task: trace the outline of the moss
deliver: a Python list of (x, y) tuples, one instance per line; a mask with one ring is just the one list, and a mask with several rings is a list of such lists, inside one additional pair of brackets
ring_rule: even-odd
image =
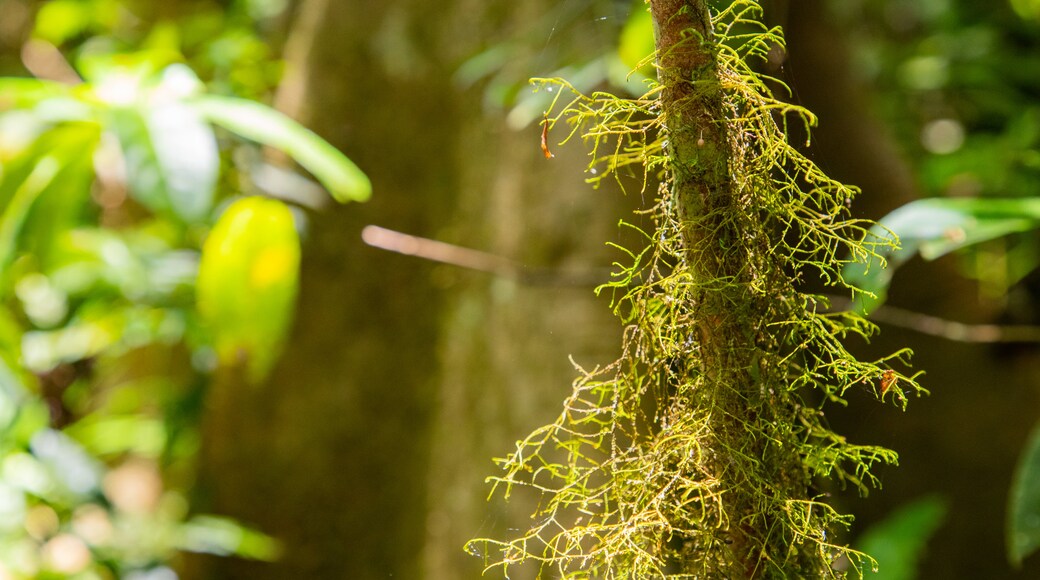
[(871, 469), (898, 461), (894, 450), (849, 442), (828, 427), (822, 409), (844, 403), (847, 390), (859, 387), (905, 409), (908, 396), (924, 393), (913, 376), (903, 375), (908, 349), (874, 361), (858, 361), (842, 343), (850, 334), (867, 338), (877, 329), (854, 313), (830, 311), (825, 297), (803, 291), (801, 282), (817, 278), (840, 289), (855, 290), (841, 276), (841, 266), (850, 259), (879, 258), (875, 243), (862, 240), (871, 223), (851, 217), (849, 206), (859, 190), (828, 178), (787, 141), (787, 121), (816, 124), (811, 112), (776, 99), (751, 64), (784, 39), (779, 29), (762, 27), (757, 2), (736, 0), (705, 23), (699, 2), (663, 2), (652, 9), (675, 10), (669, 20), (656, 12), (660, 82), (639, 99), (626, 100), (607, 94), (580, 95), (566, 81), (535, 79), (536, 85), (555, 84), (577, 95), (548, 122), (565, 121), (592, 146), (592, 166), (605, 169), (592, 182), (641, 166), (644, 195), (657, 182), (656, 200), (645, 212), (655, 229), (641, 232), (645, 247), (626, 250), (612, 281), (597, 290), (612, 293), (616, 313), (625, 326), (623, 356), (608, 367), (582, 370), (558, 418), (518, 443), (514, 453), (498, 461), (503, 473), (489, 479), (505, 496), (522, 488), (542, 496), (532, 527), (514, 539), (475, 539), (468, 548), (482, 549), (489, 568), (508, 572), (527, 562), (546, 575), (583, 578), (843, 577), (835, 562), (847, 562), (857, 569), (874, 560), (832, 539), (852, 521), (827, 504), (818, 486), (828, 480), (866, 492), (879, 484)]

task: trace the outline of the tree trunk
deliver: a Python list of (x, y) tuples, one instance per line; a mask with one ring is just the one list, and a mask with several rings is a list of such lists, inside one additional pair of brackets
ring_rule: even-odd
[[(284, 540), (286, 554), (274, 565), (209, 558), (195, 578), (474, 578), (483, 562), (463, 552), (464, 541), (487, 530), (518, 525), (517, 507), (487, 507), (484, 477), (494, 469), (491, 460), (527, 429), (553, 415), (574, 374), (566, 354), (591, 363), (610, 361), (618, 333), (605, 303), (593, 301), (592, 286), (532, 285), (362, 247), (360, 229), (369, 223), (491, 251), (529, 266), (587, 271), (609, 263), (603, 241), (615, 236), (620, 196), (590, 190), (582, 181), (583, 152), (577, 146), (548, 163), (539, 152), (537, 126), (518, 134), (506, 127), (503, 114), (481, 115), (481, 86), (460, 93), (452, 77), (460, 63), (486, 46), (525, 36), (555, 6), (553, 2), (498, 3), (464, 0), (434, 5), (420, 1), (367, 5), (329, 0), (304, 0), (287, 46), (287, 74), (278, 105), (340, 147), (371, 176), (375, 191), (370, 203), (336, 208), (313, 215), (304, 251), (302, 286), (295, 331), (282, 361), (269, 381), (258, 390), (233, 381), (213, 388), (202, 454), (206, 510), (236, 517)], [(520, 82), (539, 71), (530, 65), (553, 30), (545, 29), (537, 47), (515, 46), (509, 66)]]
[[(744, 289), (750, 284), (745, 266), (737, 261), (741, 254), (730, 250), (741, 236), (735, 217), (740, 211), (730, 174), (730, 155), (721, 86), (712, 45), (713, 29), (706, 4), (699, 0), (656, 0), (649, 3), (655, 27), (664, 122), (668, 135), (672, 174), (671, 195), (676, 204), (694, 283), (706, 287), (693, 298), (697, 333), (700, 337), (699, 364), (705, 386), (713, 392), (701, 395), (697, 405), (714, 409), (712, 424), (713, 453), (722, 459), (743, 447), (744, 426), (733, 420), (744, 413), (746, 400), (755, 398), (755, 383), (748, 374), (755, 350), (754, 333), (748, 326), (761, 318), (759, 305)], [(754, 481), (724, 481), (731, 524), (726, 532), (727, 555), (721, 566), (728, 577), (754, 577), (759, 557), (753, 548), (767, 544), (769, 530), (747, 523), (755, 512), (750, 488)], [(704, 567), (702, 562), (679, 563), (680, 570), (695, 573)], [(727, 470), (721, 461), (714, 468), (715, 472), (743, 477), (738, 470)], [(695, 552), (686, 557), (697, 559), (705, 557)]]
[(371, 203), (331, 208), (311, 215), (305, 242), (296, 326), (283, 358), (270, 379), (258, 389), (235, 381), (216, 385), (209, 398), (202, 456), (203, 491), (208, 494), (206, 509), (242, 519), (285, 542), (283, 559), (272, 565), (224, 559), (210, 561), (204, 578), (419, 578), (427, 498), (424, 487), (435, 406), (438, 325), (443, 294), (430, 280), (432, 266), (363, 246), (359, 232), (370, 222), (422, 235), (432, 235), (454, 206), (460, 186), (459, 169), (452, 156), (467, 104), (454, 95), (449, 77), (432, 58), (440, 46), (433, 32), (452, 29), (445, 21), (454, 10), (421, 2), (363, 4), (330, 0), (305, 0), (287, 45), (287, 75), (279, 106), (351, 156), (370, 175), (376, 190)]
[[(837, 340), (855, 323), (827, 319), (817, 311), (816, 298), (797, 289), (815, 273), (833, 285), (840, 267), (834, 256), (863, 251), (854, 222), (846, 220), (853, 190), (828, 178), (790, 147), (783, 115), (800, 115), (798, 111), (780, 111), (749, 63), (767, 47), (783, 41), (769, 30), (746, 41), (733, 31), (734, 19), (758, 17), (753, 1), (720, 9), (719, 29), (738, 36), (717, 40), (705, 0), (650, 0), (658, 54), (661, 112), (667, 139), (670, 198), (683, 244), (680, 270), (688, 276), (685, 304), (693, 330), (687, 351), (693, 367), (676, 375), (667, 403), (677, 422), (685, 418), (698, 425), (697, 463), (684, 474), (692, 492), (721, 506), (715, 515), (689, 519), (685, 494), (674, 498), (675, 514), (665, 523), (677, 574), (713, 574), (736, 578), (784, 575), (830, 576), (834, 545), (826, 539), (842, 518), (830, 508), (813, 500), (813, 475), (837, 477), (864, 489), (872, 462), (895, 460), (892, 452), (872, 447), (867, 452), (826, 428), (820, 411), (806, 411), (822, 393), (832, 401), (882, 372), (877, 366), (856, 361)], [(710, 480), (720, 496), (708, 496), (702, 491)], [(651, 332), (678, 333), (677, 323), (668, 321), (671, 326)], [(684, 518), (694, 521), (688, 529), (675, 529)]]

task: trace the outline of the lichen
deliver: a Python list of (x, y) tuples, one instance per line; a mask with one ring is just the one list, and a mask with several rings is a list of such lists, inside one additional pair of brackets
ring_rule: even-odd
[[(625, 326), (621, 358), (604, 368), (582, 369), (558, 418), (519, 441), (513, 454), (497, 461), (502, 471), (489, 479), (496, 494), (530, 490), (540, 498), (532, 525), (516, 538), (472, 540), (467, 548), (481, 551), (488, 567), (506, 574), (522, 565), (537, 567), (540, 576), (591, 578), (843, 577), (847, 570), (876, 565), (872, 559), (835, 539), (852, 520), (826, 502), (826, 485), (852, 486), (864, 494), (879, 484), (874, 468), (898, 462), (894, 450), (851, 443), (828, 426), (823, 410), (830, 404), (845, 405), (849, 389), (865, 389), (879, 400), (905, 408), (909, 396), (925, 393), (912, 375), (903, 374), (910, 353), (907, 348), (875, 361), (859, 361), (843, 343), (850, 336), (870, 337), (877, 328), (853, 312), (832, 312), (825, 296), (804, 290), (810, 282), (849, 292), (857, 290), (840, 273), (848, 260), (880, 259), (878, 241), (865, 235), (872, 222), (852, 217), (850, 206), (859, 190), (829, 178), (788, 141), (787, 123), (798, 122), (808, 131), (817, 121), (809, 111), (776, 98), (769, 87), (783, 84), (754, 70), (754, 63), (784, 41), (780, 29), (761, 26), (758, 2), (737, 0), (711, 16), (712, 35), (689, 33), (683, 38), (713, 55), (711, 84), (694, 87), (692, 99), (718, 99), (710, 136), (686, 134), (687, 154), (673, 140), (691, 126), (668, 116), (661, 97), (668, 85), (654, 84), (637, 100), (600, 93), (582, 95), (564, 80), (534, 79), (536, 86), (553, 85), (575, 97), (565, 104), (559, 90), (547, 123), (565, 122), (590, 145), (594, 183), (632, 173), (642, 176), (640, 196), (653, 199), (641, 216), (653, 229), (622, 224), (641, 234), (642, 248), (623, 249), (611, 281), (596, 290), (611, 293), (614, 311)], [(721, 173), (719, 187), (688, 190)]]

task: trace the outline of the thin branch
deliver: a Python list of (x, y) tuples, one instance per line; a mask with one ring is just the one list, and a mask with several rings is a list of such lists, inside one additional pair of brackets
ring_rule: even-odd
[[(477, 271), (512, 280), (525, 285), (542, 286), (592, 287), (602, 283), (609, 278), (609, 270), (576, 272), (547, 268), (529, 268), (501, 256), (435, 240), (407, 234), (369, 224), (362, 230), (362, 238), (365, 243), (375, 248)], [(873, 321), (957, 342), (972, 343), (1023, 343), (1040, 342), (1040, 326), (981, 324), (968, 324), (883, 304), (867, 316)], [(833, 311), (844, 311), (852, 308), (852, 301), (845, 297), (828, 295)]]
[[(874, 321), (957, 342), (974, 343), (1019, 343), (1040, 342), (1040, 326), (981, 324), (967, 324), (888, 305), (881, 305), (870, 313), (868, 318)], [(832, 305), (832, 310), (839, 311), (852, 309), (852, 301), (844, 297), (836, 296), (827, 296)]]
[(22, 46), (20, 57), (25, 68), (36, 77), (40, 79), (56, 81), (70, 85), (76, 85), (82, 83), (82, 79), (57, 47), (50, 43), (39, 39), (29, 41)]
[(512, 280), (524, 285), (547, 286), (591, 287), (601, 284), (609, 279), (609, 269), (574, 272), (550, 268), (530, 268), (504, 257), (452, 244), (399, 232), (378, 226), (369, 225), (362, 229), (362, 240), (370, 246), (384, 250), (477, 271)]

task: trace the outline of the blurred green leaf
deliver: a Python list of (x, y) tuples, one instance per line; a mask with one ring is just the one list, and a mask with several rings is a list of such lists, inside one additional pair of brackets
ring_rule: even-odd
[(51, 0), (40, 7), (35, 19), (35, 35), (55, 45), (60, 45), (67, 40), (84, 32), (92, 24), (91, 11), (91, 6), (83, 2), (72, 0)]
[[(618, 49), (618, 54), (623, 63), (631, 70), (636, 69), (640, 62), (655, 51), (655, 41), (653, 31), (653, 22), (650, 14), (646, 6), (641, 1), (632, 11), (621, 32)], [(643, 74), (650, 74), (650, 70), (643, 70)]]
[(880, 220), (867, 234), (868, 238), (881, 242), (898, 239), (899, 245), (897, 250), (879, 246), (881, 256), (887, 264), (876, 257), (868, 263), (857, 262), (848, 264), (843, 271), (845, 280), (857, 288), (876, 297), (858, 292), (855, 305), (861, 313), (868, 313), (885, 301), (888, 287), (895, 269), (917, 254), (929, 261), (956, 250), (1010, 234), (1040, 228), (1040, 198), (1010, 199), (968, 198), (933, 198), (912, 202), (897, 209)]
[(857, 549), (869, 554), (878, 561), (878, 572), (865, 571), (864, 577), (879, 580), (911, 580), (917, 577), (917, 568), (929, 539), (945, 520), (947, 509), (947, 502), (941, 498), (929, 496), (914, 501), (899, 508), (883, 520), (870, 527), (862, 534), (857, 543)]
[(262, 533), (245, 527), (229, 519), (212, 516), (196, 516), (180, 527), (182, 537), (179, 546), (182, 550), (220, 555), (236, 555), (241, 557), (269, 561), (274, 560), (281, 554), (281, 546), (278, 541)]
[(65, 429), (66, 434), (82, 444), (91, 453), (101, 456), (114, 456), (127, 453), (147, 457), (156, 457), (162, 452), (167, 441), (165, 425), (162, 420), (142, 415), (90, 415)]
[(263, 378), (275, 361), (292, 319), (299, 277), (300, 245), (292, 214), (288, 207), (279, 201), (258, 197), (248, 197), (235, 202), (221, 216), (204, 244), (200, 262), (197, 289), (198, 311), (213, 333), (216, 351), (222, 363), (234, 366), (246, 359), (247, 363), (247, 377), (255, 382)]
[(32, 205), (40, 195), (53, 181), (61, 166), (57, 160), (50, 156), (46, 156), (36, 162), (33, 166), (32, 172), (19, 185), (0, 215), (0, 271), (6, 275), (7, 267), (15, 256), (17, 241), (23, 225)]
[(101, 483), (102, 466), (96, 459), (87, 454), (79, 444), (61, 432), (51, 429), (43, 429), (34, 435), (30, 443), (30, 449), (39, 462), (50, 471), (52, 479), (64, 492), (85, 500), (89, 495), (98, 491)]
[(249, 100), (217, 96), (203, 96), (190, 100), (191, 104), (207, 119), (243, 137), (285, 152), (317, 178), (337, 201), (366, 201), (371, 195), (371, 183), (367, 176), (345, 155), (317, 135), (278, 111)]
[(124, 154), (131, 194), (142, 203), (156, 212), (172, 212), (188, 223), (198, 221), (207, 214), (211, 206), (219, 168), (219, 156), (215, 138), (210, 127), (202, 121), (193, 109), (175, 102), (149, 109), (127, 108), (113, 111), (113, 124)]
[(170, 103), (150, 110), (147, 115), (149, 135), (170, 203), (176, 213), (189, 222), (198, 220), (209, 214), (220, 167), (217, 144), (211, 128), (201, 120), (194, 110), (180, 103)]
[(43, 139), (39, 140), (37, 145), (59, 160), (60, 168), (55, 178), (35, 202), (24, 223), (20, 252), (33, 254), (42, 266), (49, 263), (55, 258), (55, 250), (65, 232), (83, 224), (89, 212), (91, 188), (95, 177), (93, 153), (99, 142), (100, 130), (97, 125), (90, 123), (70, 123), (58, 127)]
[(10, 77), (1, 77), (0, 82), (0, 111), (32, 107), (44, 100), (63, 96), (68, 93), (68, 87), (60, 83), (32, 78)]
[(1009, 496), (1007, 520), (1007, 555), (1010, 562), (1016, 567), (1021, 566), (1024, 559), (1040, 548), (1040, 424), (1036, 425), (1024, 447), (1014, 474)]

